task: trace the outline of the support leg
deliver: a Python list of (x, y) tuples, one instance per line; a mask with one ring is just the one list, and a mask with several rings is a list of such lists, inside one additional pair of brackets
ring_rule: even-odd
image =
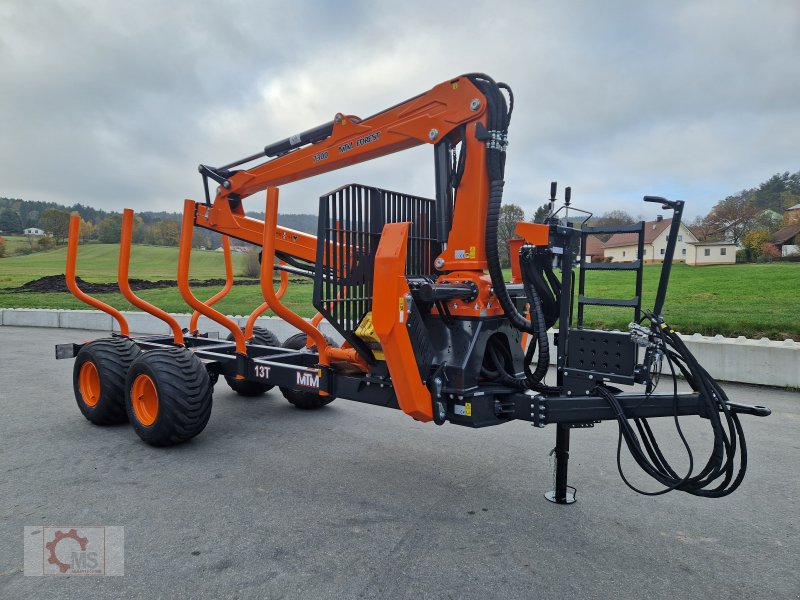
[(545, 493), (545, 497), (548, 501), (559, 504), (571, 504), (575, 502), (574, 487), (572, 492), (568, 492), (569, 487), (567, 483), (569, 452), (570, 425), (562, 424), (558, 424), (557, 428), (555, 454), (555, 490)]

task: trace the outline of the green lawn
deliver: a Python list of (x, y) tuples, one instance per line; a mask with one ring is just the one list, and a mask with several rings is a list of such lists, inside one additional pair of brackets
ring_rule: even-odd
[[(57, 249), (23, 256), (16, 256), (0, 259), (0, 288), (17, 287), (31, 280), (47, 275), (64, 274), (66, 259), (66, 247), (62, 246)], [(176, 279), (178, 259), (178, 248), (168, 247), (134, 245), (131, 252), (130, 277), (150, 280), (169, 279)], [(118, 258), (118, 244), (86, 244), (80, 246), (78, 252), (77, 275), (87, 281), (104, 282), (116, 281)], [(224, 277), (224, 258), (222, 252), (192, 250), (190, 274), (192, 278), (201, 279)], [(244, 259), (243, 254), (233, 254), (234, 274), (239, 271)]]
[[(673, 266), (664, 314), (666, 321), (680, 332), (730, 336), (765, 337), (776, 339), (792, 338), (800, 341), (800, 323), (798, 316), (800, 305), (800, 263), (778, 263), (729, 265), (694, 267), (679, 263)], [(586, 273), (586, 293), (590, 296), (629, 298), (634, 295), (634, 273), (597, 271)], [(625, 329), (633, 311), (620, 308), (586, 307), (586, 323), (590, 326), (609, 327)], [(661, 267), (657, 265), (646, 265), (644, 273), (644, 307), (651, 307), (654, 301)]]
[[(674, 266), (665, 311), (666, 320), (680, 332), (716, 335), (800, 339), (800, 263), (780, 263), (693, 267), (681, 263)], [(42, 276), (63, 273), (65, 248), (31, 255), (0, 259), (0, 307), (57, 308), (87, 308), (69, 294), (51, 293), (20, 293), (3, 290)], [(131, 277), (146, 279), (174, 279), (177, 261), (177, 248), (133, 246)], [(85, 280), (101, 282), (115, 281), (117, 249), (114, 245), (91, 244), (80, 247), (78, 273)], [(587, 272), (587, 295), (630, 299), (634, 290), (632, 272)], [(260, 286), (235, 286), (227, 298), (216, 305), (223, 313), (245, 315), (262, 302)], [(625, 329), (632, 316), (631, 309), (586, 307), (586, 326)], [(191, 277), (198, 279), (225, 276), (222, 253), (195, 250), (192, 255)], [(190, 312), (175, 288), (141, 291), (140, 296), (171, 312)], [(301, 315), (308, 317), (316, 313), (311, 305), (312, 285), (292, 283), (284, 302)], [(644, 271), (644, 307), (653, 305), (661, 265), (647, 265)], [(121, 309), (133, 309), (118, 293), (97, 295), (101, 299)], [(216, 292), (215, 288), (198, 287), (194, 290), (197, 297), (204, 299)], [(244, 257), (234, 255), (237, 264)]]
[(33, 248), (34, 250), (38, 249), (37, 241), (41, 238), (38, 237), (18, 236), (5, 235), (3, 236), (6, 241), (6, 256), (10, 257), (18, 253), (22, 249), (28, 249)]

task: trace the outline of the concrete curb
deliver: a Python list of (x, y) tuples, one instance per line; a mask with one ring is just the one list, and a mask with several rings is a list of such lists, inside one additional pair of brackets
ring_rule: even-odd
[[(719, 380), (761, 385), (800, 388), (800, 344), (792, 340), (774, 341), (765, 338), (754, 340), (742, 337), (726, 338), (721, 335), (710, 337), (694, 334), (681, 336), (689, 349), (712, 376)], [(0, 309), (0, 325), (117, 331), (117, 324), (110, 316), (100, 311), (87, 310)], [(133, 333), (167, 335), (171, 332), (164, 322), (148, 314), (139, 312), (123, 312)], [(257, 325), (268, 328), (282, 341), (299, 331), (295, 328), (277, 317), (263, 317), (257, 320)], [(217, 332), (223, 337), (228, 334), (228, 330), (202, 316), (198, 325), (201, 332)], [(321, 330), (338, 342), (342, 341), (341, 336), (328, 323), (322, 322)], [(175, 314), (174, 316), (183, 327), (188, 327), (190, 314)], [(231, 316), (241, 326), (245, 325), (248, 316)]]

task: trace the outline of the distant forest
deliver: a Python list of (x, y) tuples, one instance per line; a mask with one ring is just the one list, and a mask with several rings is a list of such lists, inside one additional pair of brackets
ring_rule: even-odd
[[(743, 190), (719, 200), (708, 213), (689, 224), (701, 240), (725, 240), (747, 247), (759, 248), (776, 230), (796, 222), (798, 212), (785, 210), (800, 205), (800, 172), (787, 172), (774, 175), (756, 187)], [(121, 214), (98, 209), (78, 203), (70, 206), (53, 203), (1, 197), (0, 202), (0, 235), (21, 234), (25, 228), (37, 227), (52, 235), (39, 240), (37, 249), (45, 249), (66, 240), (70, 213), (77, 212), (81, 218), (81, 240), (114, 243), (120, 240)], [(174, 212), (148, 212), (137, 213), (133, 236), (134, 243), (171, 246), (179, 243), (181, 214)], [(502, 207), (500, 227), (501, 249), (506, 247), (507, 238), (513, 237), (515, 222), (527, 219), (523, 209), (516, 204), (508, 203)], [(279, 214), (278, 222), (282, 226), (312, 234), (317, 233), (317, 216), (309, 214)], [(610, 226), (634, 222), (634, 217), (619, 209), (595, 218), (593, 224)], [(215, 232), (199, 229), (194, 233), (194, 246), (215, 249), (221, 245), (221, 236)], [(531, 219), (538, 222), (549, 212), (549, 204), (537, 208)], [(264, 212), (247, 212), (250, 217), (264, 219)], [(247, 245), (237, 241), (236, 245)]]
[[(81, 236), (83, 240), (97, 240), (104, 243), (115, 243), (120, 240), (121, 212), (107, 211), (78, 203), (70, 206), (55, 203), (0, 197), (0, 234), (7, 235), (21, 234), (26, 228), (39, 228), (53, 234), (55, 244), (65, 239), (69, 213), (77, 213), (82, 219)], [(178, 245), (182, 215), (176, 212), (159, 211), (136, 212), (136, 223), (134, 229), (134, 242), (161, 245)], [(309, 214), (279, 214), (278, 221), (281, 226), (316, 235), (317, 230), (317, 216)], [(195, 245), (214, 250), (221, 245), (221, 237), (218, 233), (199, 229), (195, 234)], [(248, 216), (263, 219), (265, 213), (247, 212)], [(243, 242), (234, 242), (238, 245), (247, 245)]]

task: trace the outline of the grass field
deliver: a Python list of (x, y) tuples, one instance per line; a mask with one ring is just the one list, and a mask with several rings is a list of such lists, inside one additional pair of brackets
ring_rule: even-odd
[[(680, 332), (716, 335), (800, 339), (800, 323), (798, 316), (800, 305), (800, 263), (770, 263), (699, 267), (674, 265), (665, 311), (666, 320)], [(63, 273), (66, 251), (62, 248), (50, 252), (0, 259), (0, 307), (39, 308), (87, 308), (68, 293), (19, 293), (6, 290), (42, 276)], [(174, 279), (177, 261), (177, 248), (134, 246), (132, 256), (131, 277), (145, 279)], [(117, 246), (94, 244), (80, 247), (78, 274), (88, 281), (106, 282), (115, 281)], [(587, 272), (587, 295), (630, 299), (634, 289), (632, 272)], [(245, 315), (263, 301), (258, 286), (235, 286), (227, 298), (215, 306), (224, 313)], [(586, 307), (586, 326), (625, 329), (633, 312), (625, 309)], [(222, 253), (193, 251), (191, 277), (201, 279), (225, 276)], [(171, 312), (189, 312), (176, 288), (141, 291), (140, 296)], [(308, 284), (291, 284), (284, 302), (301, 315), (309, 317), (316, 313), (311, 304), (312, 286)], [(644, 277), (644, 307), (653, 305), (661, 265), (647, 265)], [(97, 295), (100, 299), (122, 309), (133, 309), (118, 293)], [(193, 290), (198, 298), (210, 297), (217, 289), (197, 287)], [(233, 256), (238, 262), (243, 256)]]
[[(28, 281), (47, 275), (63, 274), (66, 262), (66, 247), (61, 247), (53, 250), (22, 256), (16, 256), (0, 259), (0, 288), (17, 287)], [(176, 279), (178, 250), (174, 247), (166, 247), (134, 245), (131, 252), (130, 271), (131, 278), (154, 280), (165, 279)], [(116, 282), (118, 258), (118, 244), (87, 244), (79, 247), (78, 254), (78, 276), (89, 281), (102, 282)], [(205, 279), (224, 276), (224, 258), (221, 252), (193, 250), (192, 254), (190, 274), (192, 278)], [(234, 273), (238, 273), (245, 257), (241, 254), (233, 254)]]
[(3, 236), (6, 241), (6, 256), (10, 257), (18, 253), (22, 249), (38, 248), (37, 243), (39, 237), (17, 236), (5, 235)]

